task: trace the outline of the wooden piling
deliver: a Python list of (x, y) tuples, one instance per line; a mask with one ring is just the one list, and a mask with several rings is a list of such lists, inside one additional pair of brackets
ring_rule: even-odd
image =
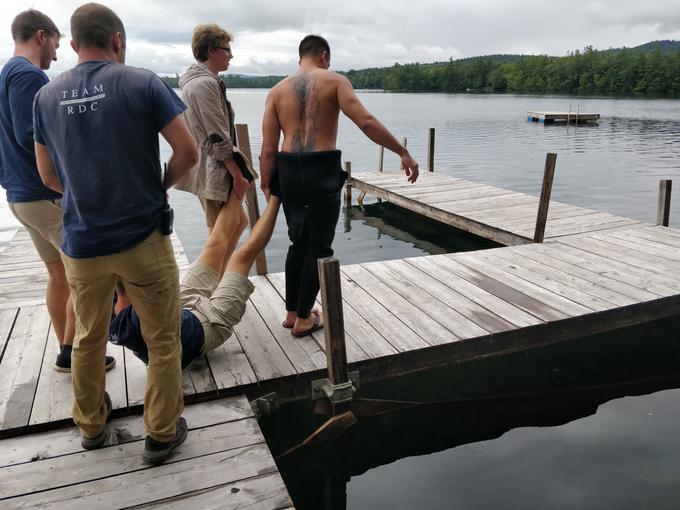
[(669, 226), (671, 196), (672, 184), (672, 180), (660, 180), (658, 205), (657, 224), (667, 227)]
[(379, 157), (378, 170), (379, 172), (383, 172), (384, 162), (384, 147), (380, 145), (379, 152)]
[(428, 145), (428, 152), (427, 156), (428, 160), (428, 171), (434, 172), (434, 160), (435, 138), (435, 128), (429, 128)]
[(351, 208), (352, 198), (351, 173), (351, 162), (347, 161), (349, 162), (345, 162), (345, 170), (348, 174), (345, 186), (344, 202), (345, 208)]
[(547, 153), (545, 165), (543, 183), (540, 198), (533, 243), (542, 243), (544, 238), (553, 180), (557, 154), (553, 153)]
[[(327, 361), (328, 378), (332, 385), (336, 385), (349, 382), (349, 374), (348, 374), (341, 286), (340, 267), (339, 260), (335, 256), (318, 260), (319, 277), (323, 311), (324, 332)], [(336, 413), (347, 410), (335, 409)]]
[[(258, 220), (260, 216), (256, 186), (256, 182), (252, 181), (246, 192), (246, 201), (250, 227), (251, 231)], [(254, 167), (254, 162), (252, 156), (248, 128), (247, 124), (235, 124), (237, 139), (237, 145)], [(268, 273), (265, 249), (257, 256), (255, 263), (257, 275), (263, 275)]]
[[(402, 144), (406, 149), (407, 145), (407, 139), (405, 136), (402, 140)], [(402, 164), (400, 164), (400, 170), (404, 170), (404, 168)]]

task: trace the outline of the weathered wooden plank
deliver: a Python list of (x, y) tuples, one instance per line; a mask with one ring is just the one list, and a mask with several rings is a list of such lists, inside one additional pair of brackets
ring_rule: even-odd
[(488, 292), (545, 321), (559, 320), (568, 316), (561, 308), (543, 300), (543, 296), (537, 292), (535, 287), (515, 277), (509, 278), (507, 274), (488, 268), (486, 264), (479, 267), (469, 264), (465, 264), (456, 257), (446, 255), (430, 256), (429, 260), (449, 270)]
[[(66, 419), (72, 416), (72, 386), (70, 374), (60, 373), (53, 369), (59, 349), (58, 341), (51, 327), (50, 329), (38, 381), (37, 388), (33, 402), (29, 424), (46, 423)], [(124, 393), (124, 382), (123, 384), (123, 395)]]
[(227, 341), (216, 349), (206, 354), (216, 385), (218, 390), (230, 388), (257, 382), (257, 378), (249, 361), (235, 333)]
[(411, 273), (395, 272), (390, 265), (380, 262), (363, 264), (362, 266), (377, 278), (411, 303), (420, 313), (431, 318), (446, 328), (458, 338), (473, 338), (487, 335), (490, 331), (484, 328), (457, 311), (454, 300), (441, 301), (418, 284), (426, 283), (428, 289), (433, 287), (424, 274), (407, 265), (405, 269)]
[(408, 193), (404, 192), (398, 193), (401, 195), (412, 200), (416, 200), (424, 203), (443, 202), (445, 201), (450, 202), (457, 199), (469, 199), (475, 197), (482, 197), (495, 196), (499, 197), (512, 195), (511, 191), (501, 189), (486, 185), (477, 187), (453, 191), (434, 191), (423, 194), (419, 194), (414, 191)]
[[(589, 300), (584, 296), (577, 297), (565, 286), (559, 284), (559, 283), (527, 271), (518, 270), (490, 253), (484, 252), (474, 252), (474, 257), (464, 253), (455, 259), (498, 280), (519, 289), (525, 289), (538, 299), (571, 316), (585, 314), (598, 309), (595, 299)], [(610, 308), (610, 304), (600, 303), (604, 309)], [(586, 306), (583, 301), (591, 301), (591, 305)], [(579, 302), (573, 300), (579, 298)]]
[[(81, 484), (102, 478), (112, 477), (117, 478), (139, 470), (151, 470), (142, 457), (144, 449), (142, 439), (103, 448), (95, 454), (91, 452), (84, 452), (62, 456), (1, 468), (0, 475), (4, 483), (0, 487), (0, 499), (14, 497), (47, 490), (58, 492), (60, 487), (76, 484)], [(233, 421), (222, 424), (196, 429), (190, 431), (184, 444), (176, 450), (171, 460), (174, 463), (220, 452), (265, 443), (256, 420), (252, 419)], [(153, 495), (153, 500), (158, 499), (158, 495)], [(60, 473), (55, 478), (54, 473)]]
[[(76, 427), (70, 427), (65, 429), (15, 437), (0, 441), (3, 454), (0, 458), (0, 467), (30, 462), (85, 451), (82, 447), (80, 433)], [(186, 419), (190, 430), (253, 417), (253, 412), (245, 396), (243, 395), (186, 406), (183, 415)], [(110, 433), (105, 445), (117, 445), (145, 439), (143, 420), (139, 415), (112, 420), (110, 427)]]
[(27, 308), (22, 308), (19, 313), (7, 345), (0, 367), (0, 430), (24, 426), (28, 424), (48, 335), (49, 317), (45, 305)]
[(645, 262), (631, 257), (626, 253), (620, 253), (613, 255), (610, 246), (592, 239), (584, 238), (579, 239), (569, 238), (560, 238), (559, 244), (560, 248), (554, 256), (561, 257), (569, 256), (581, 260), (580, 265), (588, 269), (592, 268), (601, 274), (661, 296), (675, 295), (680, 289), (680, 284), (669, 279), (661, 272), (656, 272), (649, 262)]
[[(679, 274), (680, 268), (680, 263), (662, 256), (669, 252), (664, 248), (653, 247), (651, 242), (647, 245), (640, 244), (615, 237), (611, 235), (605, 235), (593, 234), (588, 236), (588, 241), (602, 243), (604, 247), (609, 249), (611, 258), (615, 258), (619, 253), (624, 252), (628, 259), (632, 260), (645, 261), (648, 265), (647, 269), (658, 272), (671, 272), (668, 275), (669, 279), (674, 279), (672, 275)], [(638, 267), (646, 267), (642, 265), (638, 261)]]
[[(173, 459), (160, 466), (127, 473), (51, 490), (23, 496), (18, 501), (8, 500), (7, 505), (28, 507), (33, 506), (48, 506), (52, 509), (67, 509), (71, 510), (97, 508), (127, 507), (178, 496), (216, 486), (275, 472), (276, 466), (266, 445), (262, 444), (233, 449), (180, 461)], [(182, 456), (187, 449), (184, 445), (175, 452), (175, 458)], [(102, 455), (102, 449), (91, 453)], [(214, 444), (213, 447), (216, 451), (221, 445)], [(132, 461), (129, 457), (121, 460)], [(191, 441), (192, 433), (186, 441)], [(134, 445), (139, 449), (140, 445)]]
[(292, 504), (285, 485), (279, 473), (271, 473), (222, 485), (199, 491), (143, 505), (145, 509), (160, 508), (167, 510), (183, 510), (189, 507), (204, 510), (238, 510), (247, 509), (270, 510), (293, 510)]
[(673, 247), (680, 248), (680, 236), (671, 233), (672, 231), (658, 227), (648, 227), (645, 228), (626, 230), (626, 233), (632, 237), (653, 241)]
[[(536, 274), (536, 278), (531, 280), (537, 283), (545, 281), (551, 290), (595, 310), (607, 309), (613, 306), (626, 306), (638, 302), (638, 301), (627, 296), (620, 294), (580, 276), (575, 276), (570, 272), (561, 270), (559, 263), (547, 257), (540, 262), (529, 256), (533, 250), (526, 250), (522, 252), (515, 252), (508, 250), (494, 250), (493, 256), (506, 260), (509, 264), (503, 267), (515, 266)], [(516, 271), (518, 275), (524, 274), (524, 271)], [(563, 286), (571, 288), (575, 290), (562, 289)]]
[[(147, 372), (147, 366), (129, 350), (121, 347), (124, 362), (126, 381), (126, 400), (129, 407), (144, 403), (145, 395)], [(117, 349), (113, 349), (114, 345), (110, 347), (111, 351), (114, 356), (119, 356), (116, 353)]]
[(196, 394), (203, 394), (215, 392), (217, 391), (217, 386), (212, 374), (210, 366), (205, 356), (200, 356), (195, 359), (183, 370), (183, 374), (190, 378)]
[(497, 207), (533, 207), (535, 212), (538, 202), (537, 198), (529, 195), (521, 194), (513, 194), (502, 198), (494, 197), (478, 197), (466, 200), (458, 200), (450, 202), (446, 201), (432, 203), (437, 207), (443, 210), (458, 214), (470, 214), (477, 212), (480, 214), (489, 213), (496, 210)]
[(607, 233), (606, 237), (602, 235), (593, 235), (592, 237), (596, 239), (600, 239), (625, 246), (632, 249), (653, 255), (661, 259), (670, 261), (674, 263), (680, 263), (680, 254), (678, 247), (653, 239), (641, 239), (632, 235), (627, 231), (617, 231), (615, 232)]
[[(344, 307), (346, 339), (348, 343), (348, 359), (350, 363), (358, 360), (355, 353), (357, 348), (365, 353), (367, 357), (374, 358), (389, 355), (398, 352), (387, 340), (349, 305), (343, 295)], [(267, 274), (267, 277), (282, 297), (285, 292), (285, 278), (284, 273)], [(356, 343), (356, 349), (350, 345)]]
[(371, 326), (381, 333), (386, 340), (399, 352), (425, 347), (429, 345), (426, 341), (396, 318), (383, 304), (375, 299), (371, 293), (366, 291), (350, 277), (343, 279), (342, 293), (344, 301), (365, 321), (370, 322)]
[(282, 322), (285, 315), (285, 305), (280, 296), (264, 276), (251, 277), (256, 289), (250, 298), (252, 302), (292, 364), (298, 372), (305, 372), (326, 367), (325, 355), (319, 345), (314, 339), (306, 338), (299, 339), (292, 336), (291, 330), (282, 327)]
[[(241, 322), (235, 326), (234, 331), (238, 340), (244, 351), (254, 372), (259, 380), (263, 380), (296, 374), (297, 371), (258, 312), (253, 303), (249, 302)], [(266, 304), (266, 299), (261, 300)]]
[(532, 246), (530, 250), (523, 247), (514, 247), (508, 248), (527, 258), (542, 264), (547, 268), (555, 268), (581, 279), (586, 287), (590, 288), (594, 285), (598, 288), (608, 289), (616, 294), (612, 297), (616, 304), (623, 306), (636, 302), (655, 299), (658, 295), (601, 274), (592, 270), (585, 269), (578, 265), (579, 259), (567, 261), (571, 258), (567, 254), (566, 258), (558, 256), (559, 248), (549, 247), (544, 250)]
[[(494, 316), (498, 316), (502, 322), (496, 326), (500, 329), (506, 322), (520, 328), (543, 323), (541, 319), (533, 315), (490, 292), (486, 289), (496, 290), (497, 286), (488, 285), (484, 288), (473, 283), (460, 275), (466, 275), (471, 279), (484, 279), (484, 275), (469, 270), (464, 266), (460, 265), (458, 269), (453, 270), (437, 264), (430, 257), (404, 259), (404, 262), (416, 268), (444, 286), (441, 290), (441, 299), (448, 299), (448, 294), (457, 295), (466, 298), (479, 307), (479, 309), (471, 308), (466, 314), (492, 328), (495, 323)], [(464, 300), (457, 301), (457, 308), (464, 306)]]
[(0, 310), (0, 361), (1, 363), (6, 346), (19, 311), (18, 307), (13, 309)]
[(413, 305), (402, 296), (390, 288), (390, 287), (361, 266), (343, 266), (343, 273), (366, 291), (380, 296), (380, 302), (392, 312), (396, 319), (415, 332), (430, 345), (450, 342), (459, 338), (444, 327), (438, 322), (414, 309)]

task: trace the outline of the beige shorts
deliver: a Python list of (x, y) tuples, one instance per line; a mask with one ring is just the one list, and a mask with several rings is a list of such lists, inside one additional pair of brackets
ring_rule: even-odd
[(9, 208), (20, 223), (26, 228), (41, 259), (46, 263), (57, 262), (61, 257), (61, 249), (63, 220), (60, 200), (42, 200), (38, 201), (8, 203)]
[(197, 317), (203, 326), (204, 334), (204, 352), (208, 352), (223, 344), (232, 335), (234, 326), (240, 321), (245, 312), (247, 301), (254, 290), (254, 285), (246, 276), (233, 272), (226, 272), (221, 279), (216, 271), (197, 260), (191, 266), (184, 277), (180, 285), (180, 306), (189, 310)]
[(205, 213), (206, 220), (206, 224), (209, 228), (213, 228), (215, 224), (216, 220), (221, 209), (224, 204), (224, 202), (198, 197), (201, 205)]

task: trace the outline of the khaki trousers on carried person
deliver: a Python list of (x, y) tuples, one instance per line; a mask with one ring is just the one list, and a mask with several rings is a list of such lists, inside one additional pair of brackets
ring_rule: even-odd
[(149, 358), (145, 398), (144, 420), (146, 433), (157, 441), (168, 441), (175, 436), (176, 422), (183, 411), (178, 270), (170, 239), (156, 231), (135, 247), (120, 253), (100, 257), (74, 258), (62, 255), (76, 315), (76, 329), (72, 353), (73, 419), (85, 437), (96, 437), (104, 430), (106, 423), (106, 410), (104, 400), (105, 378), (105, 358), (114, 289), (117, 277), (121, 278), (134, 308), (140, 319), (142, 333), (148, 346)]

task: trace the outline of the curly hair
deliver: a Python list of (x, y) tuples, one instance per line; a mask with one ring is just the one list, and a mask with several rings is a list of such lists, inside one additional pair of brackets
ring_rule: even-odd
[(221, 41), (228, 43), (232, 40), (231, 34), (216, 24), (211, 23), (197, 26), (193, 31), (192, 42), (192, 50), (194, 57), (200, 62), (205, 62), (208, 58), (208, 48), (218, 48)]

